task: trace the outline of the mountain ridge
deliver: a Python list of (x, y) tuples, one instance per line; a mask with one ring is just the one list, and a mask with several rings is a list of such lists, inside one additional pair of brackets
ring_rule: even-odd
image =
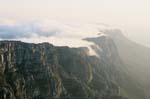
[(87, 54), (89, 50), (85, 47), (76, 48), (72, 48), (65, 46), (62, 47), (58, 46), (53, 46), (52, 44), (46, 43), (35, 44), (31, 43), (24, 43), (20, 41), (0, 41), (0, 84), (0, 98), (3, 99), (6, 97), (6, 99), (70, 99), (74, 98), (83, 99), (142, 99), (140, 98), (146, 99), (142, 87), (138, 82), (128, 75), (128, 71), (122, 62), (119, 55), (117, 47), (115, 43), (112, 38), (106, 38), (102, 36), (101, 37), (95, 38), (85, 39), (93, 42), (98, 46), (92, 46), (93, 50), (101, 57), (99, 58), (95, 56), (90, 56)]

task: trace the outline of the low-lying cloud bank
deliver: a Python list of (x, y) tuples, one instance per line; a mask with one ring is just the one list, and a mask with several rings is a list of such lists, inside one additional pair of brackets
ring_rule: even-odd
[[(38, 37), (42, 36), (43, 37), (49, 37), (56, 34), (58, 32), (60, 33), (61, 32), (58, 28), (54, 27), (51, 27), (45, 26), (45, 24), (39, 22), (33, 21), (29, 22), (25, 22), (27, 23), (21, 22), (17, 22), (13, 24), (5, 23), (1, 23), (0, 26), (0, 38), (3, 39), (16, 39), (27, 38)], [(7, 20), (6, 22), (8, 22)]]
[(79, 42), (76, 40), (80, 40), (87, 37), (92, 37), (97, 36), (100, 30), (100, 28), (106, 28), (106, 26), (101, 24), (97, 24), (81, 23), (64, 22), (60, 22), (48, 20), (43, 20), (41, 21), (37, 20), (32, 21), (28, 21), (22, 22), (24, 21), (8, 20), (0, 20), (0, 39), (3, 40), (23, 40), (28, 42), (28, 41), (36, 43), (45, 42), (50, 42), (58, 44), (57, 43), (57, 42), (63, 45), (62, 43), (68, 44), (70, 42), (73, 47), (73, 45), (75, 42)]
[[(92, 23), (93, 24), (87, 23), (68, 22), (60, 22), (52, 20), (42, 20), (26, 21), (8, 20), (0, 20), (0, 39), (3, 40), (19, 40), (24, 42), (37, 43), (48, 42), (53, 44), (57, 46), (61, 46), (80, 47), (88, 47), (90, 50), (90, 46), (94, 44), (93, 43), (82, 40), (83, 39), (89, 37), (94, 37), (98, 36), (98, 32), (99, 33), (103, 30), (110, 28), (110, 27), (104, 24)], [(94, 54), (93, 51), (92, 53)], [(91, 49), (90, 51), (92, 51)]]

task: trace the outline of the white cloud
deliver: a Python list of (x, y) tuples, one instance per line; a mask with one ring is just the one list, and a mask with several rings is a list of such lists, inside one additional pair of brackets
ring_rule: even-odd
[(93, 37), (98, 35), (100, 28), (104, 29), (106, 26), (101, 24), (97, 24), (83, 23), (63, 22), (61, 22), (49, 20), (38, 21), (40, 20), (32, 21), (25, 21), (27, 22), (12, 20), (2, 20), (4, 21), (0, 23), (0, 39), (30, 39), (37, 38), (42, 39), (38, 41), (40, 41), (45, 40), (41, 37), (48, 38), (56, 38), (66, 40), (64, 39), (80, 40), (87, 37)]
[(85, 23), (67, 22), (61, 22), (49, 20), (38, 21), (40, 20), (32, 21), (28, 21), (22, 22), (24, 21), (18, 21), (14, 20), (14, 21), (7, 20), (3, 20), (3, 24), (1, 21), (0, 28), (0, 39), (3, 40), (19, 40), (25, 42), (33, 43), (37, 43), (48, 42), (53, 44), (57, 46), (61, 46), (80, 47), (85, 47), (89, 48), (89, 51), (91, 55), (96, 55), (96, 53), (92, 50), (90, 46), (93, 45), (94, 45), (94, 43), (82, 40), (83, 38), (99, 36), (97, 34), (99, 33), (101, 29), (109, 28), (106, 25), (102, 24), (94, 23), (96, 24)]

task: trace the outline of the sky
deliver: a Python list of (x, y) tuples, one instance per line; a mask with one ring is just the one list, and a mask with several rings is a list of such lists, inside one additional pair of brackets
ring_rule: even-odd
[[(84, 33), (82, 32), (98, 32), (94, 28), (98, 26), (93, 25), (99, 23), (121, 29), (124, 34), (131, 39), (143, 45), (150, 46), (150, 24), (149, 26), (150, 20), (150, 0), (0, 0), (0, 32), (1, 36), (5, 39), (16, 39), (13, 37), (19, 38), (25, 41), (26, 38), (32, 37), (36, 37), (36, 36), (41, 37), (41, 41), (46, 41), (50, 39), (48, 37), (54, 38), (50, 41), (52, 42), (57, 41), (64, 36), (70, 38), (71, 36), (75, 36), (74, 38), (80, 36), (84, 37), (85, 35), (92, 36), (91, 33)], [(59, 34), (58, 32), (62, 33), (61, 35), (57, 36), (57, 40), (55, 38), (54, 34)], [(37, 37), (34, 39), (30, 39), (31, 41), (36, 42)], [(71, 32), (72, 34), (67, 33)], [(93, 35), (95, 37), (95, 33)], [(17, 37), (14, 35), (18, 35)], [(69, 41), (64, 41), (67, 42)]]

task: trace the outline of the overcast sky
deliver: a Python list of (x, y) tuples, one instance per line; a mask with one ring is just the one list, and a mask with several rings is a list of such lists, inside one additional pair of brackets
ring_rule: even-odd
[[(54, 20), (60, 21), (59, 20), (67, 21), (82, 22), (103, 23), (108, 24), (114, 27), (120, 28), (123, 32), (125, 34), (132, 39), (142, 44), (150, 46), (150, 24), (149, 26), (150, 20), (150, 0), (0, 0), (0, 24), (7, 23), (13, 25), (14, 20), (34, 20), (36, 19), (41, 20), (45, 19)], [(22, 28), (19, 29), (17, 33), (21, 33), (23, 34), (18, 36), (18, 37), (23, 36), (28, 37), (29, 34), (24, 34), (24, 31), (27, 32), (30, 30), (32, 30), (32, 32), (37, 32), (38, 30), (38, 34), (41, 35), (40, 32), (43, 32), (43, 30), (32, 29), (33, 23), (28, 26), (24, 25), (21, 25), (21, 27), (26, 26), (27, 30), (25, 28), (22, 33)], [(19, 27), (17, 26), (11, 27), (5, 25), (5, 27), (0, 27), (1, 30), (3, 30), (1, 28), (9, 28), (10, 30), (11, 31), (16, 32), (15, 29)], [(52, 35), (53, 33), (50, 34), (46, 33), (47, 34), (43, 34), (46, 36)], [(33, 26), (38, 27), (42, 27), (42, 26), (33, 24), (35, 25)], [(7, 35), (3, 34), (4, 39)], [(56, 30), (54, 29), (53, 30), (55, 35)], [(12, 38), (13, 36), (8, 35)]]

